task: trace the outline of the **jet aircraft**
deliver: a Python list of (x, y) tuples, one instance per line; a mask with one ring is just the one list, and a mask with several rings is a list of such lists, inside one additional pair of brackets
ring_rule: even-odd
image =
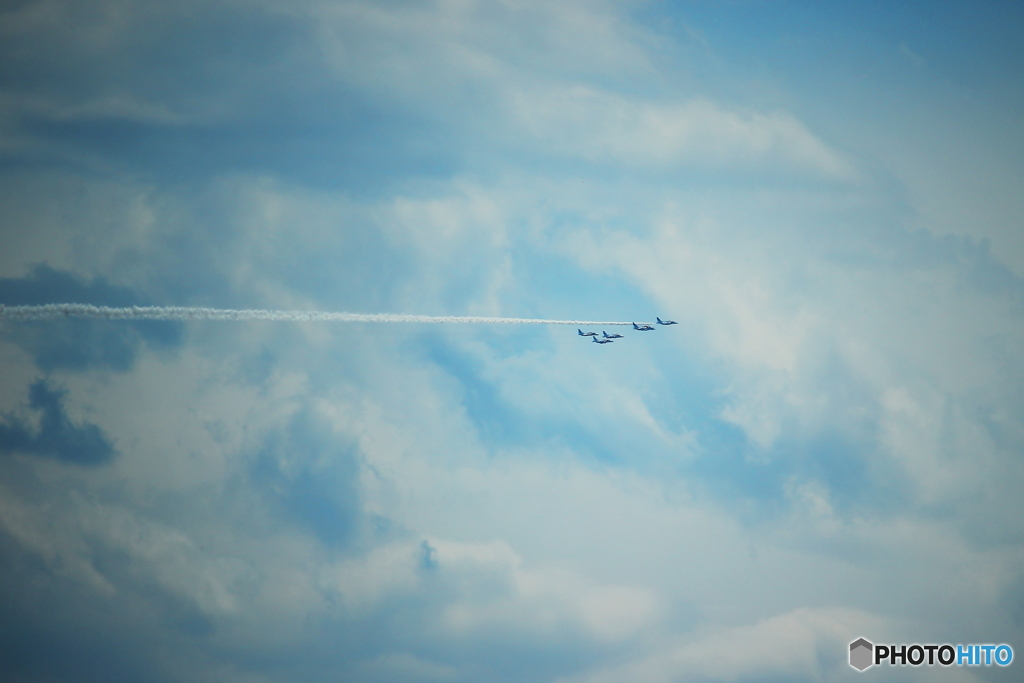
[(647, 324), (637, 325), (634, 321), (633, 326), (634, 330), (643, 331), (651, 331), (655, 329), (653, 326)]
[(679, 324), (675, 321), (667, 320), (664, 321), (659, 318), (656, 317), (657, 323), (657, 324), (664, 325), (670, 325)]
[(610, 340), (612, 339), (623, 338), (623, 335), (616, 333), (609, 335), (604, 331), (602, 331), (603, 337), (606, 339)]
[(596, 336), (592, 338), (593, 343), (604, 344), (611, 343), (614, 341), (611, 339), (603, 339), (597, 338)]
[(597, 332), (591, 332), (583, 333), (579, 328), (578, 330), (578, 335), (586, 337), (586, 336), (595, 337), (597, 336)]

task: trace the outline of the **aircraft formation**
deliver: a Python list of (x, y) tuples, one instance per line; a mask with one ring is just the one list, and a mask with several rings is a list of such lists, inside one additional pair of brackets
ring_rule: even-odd
[[(599, 338), (597, 331), (592, 331), (584, 332), (578, 328), (578, 336), (591, 338), (592, 342), (599, 344), (606, 344), (611, 343), (616, 339), (622, 339), (623, 335), (616, 333), (609, 335), (606, 331), (602, 331)], [(633, 329), (637, 331), (652, 331), (657, 329), (653, 326), (645, 323), (639, 324), (632, 322)], [(675, 321), (656, 318), (657, 325), (674, 325), (679, 323)]]

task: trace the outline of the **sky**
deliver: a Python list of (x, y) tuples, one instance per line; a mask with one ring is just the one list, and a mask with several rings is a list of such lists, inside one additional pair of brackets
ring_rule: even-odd
[(671, 318), (679, 323), (597, 346), (568, 326), (248, 321), (0, 320), (0, 679), (15, 682), (199, 682), (794, 683), (868, 680), (1018, 681), (1020, 666), (850, 668), (847, 646), (861, 636), (875, 643), (1007, 643), (1024, 656), (1024, 10), (1010, 2), (589, 1), (11, 0), (0, 8), (0, 305), (69, 303), (636, 321)]

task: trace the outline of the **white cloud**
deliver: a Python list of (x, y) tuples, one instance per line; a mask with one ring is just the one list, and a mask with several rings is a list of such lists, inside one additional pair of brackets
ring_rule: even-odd
[(782, 112), (740, 114), (700, 97), (681, 103), (636, 100), (579, 84), (510, 93), (514, 125), (521, 128), (541, 150), (604, 164), (625, 164), (630, 167), (662, 169), (681, 165), (756, 170), (779, 167), (845, 180), (856, 177), (853, 168), (790, 114)]
[[(91, 469), (7, 454), (0, 458), (0, 539), (29, 577), (24, 583), (59, 596), (91, 619), (96, 604), (139, 616), (131, 637), (160, 643), (183, 622), (208, 624), (208, 635), (188, 636), (215, 661), (194, 666), (212, 676), (270, 658), (284, 663), (265, 678), (303, 678), (302, 671), (358, 672), (384, 680), (485, 679), (496, 653), (537, 669), (522, 679), (584, 681), (757, 680), (762, 674), (824, 681), (844, 679), (846, 643), (856, 636), (908, 639), (1019, 635), (1005, 602), (1019, 581), (1020, 338), (1017, 281), (982, 284), (973, 275), (993, 272), (986, 250), (903, 229), (904, 208), (793, 112), (721, 101), (685, 87), (669, 88), (650, 46), (658, 37), (628, 21), (621, 6), (596, 3), (263, 3), (268, 13), (292, 21), (274, 65), (227, 79), (290, 102), (280, 77), (333, 89), (385, 115), (427, 126), (432, 142), (477, 156), (456, 170), (417, 180), (391, 177), (372, 192), (309, 185), (286, 163), (199, 180), (197, 191), (154, 175), (149, 185), (114, 169), (108, 179), (10, 170), (0, 203), (7, 225), (0, 276), (17, 278), (38, 261), (85, 276), (98, 274), (148, 297), (224, 304), (490, 314), (584, 308), (670, 316), (681, 325), (584, 351), (572, 330), (508, 330), (188, 324), (180, 349), (140, 349), (130, 370), (54, 370), (49, 380), (68, 388), (67, 415), (102, 427), (120, 452), (111, 464)], [(183, 112), (221, 112), (247, 99), (231, 88), (183, 107), (173, 88), (153, 98), (120, 86), (40, 100), (35, 112), (53, 120), (126, 119), (158, 126), (177, 125)], [(24, 411), (24, 392), (37, 373), (24, 353), (4, 343), (2, 411)], [(134, 18), (99, 19), (78, 48), (94, 56), (116, 48)], [(716, 180), (683, 189), (674, 172), (713, 169)], [(289, 126), (239, 107), (269, 125), (268, 146)], [(735, 428), (737, 454), (713, 437)], [(273, 471), (262, 480), (254, 473), (264, 452)], [(352, 132), (329, 126), (321, 141)]]
[(645, 43), (652, 37), (634, 24), (622, 20), (621, 7), (602, 2), (482, 2), (470, 1), (388, 6), (362, 2), (314, 3), (302, 8), (318, 21), (318, 45), (326, 61), (344, 80), (405, 100), (415, 98), (436, 107), (440, 100), (473, 93), (485, 97), (504, 88), (504, 84), (548, 78), (555, 75), (584, 79), (597, 76), (627, 82), (639, 74), (649, 77), (655, 75)]
[[(694, 93), (688, 97), (651, 96), (661, 90), (659, 75), (647, 52), (657, 39), (622, 22), (618, 8), (600, 3), (484, 3), (468, 2), (386, 9), (357, 3), (325, 6), (313, 11), (322, 20), (319, 43), (326, 59), (342, 79), (388, 98), (417, 102), (416, 107), (459, 122), (501, 149), (525, 147), (532, 155), (563, 157), (631, 168), (662, 170), (682, 165), (759, 171), (780, 167), (790, 172), (804, 172), (830, 179), (853, 180), (857, 175), (851, 164), (787, 111), (739, 111)], [(652, 95), (634, 95), (638, 88)]]
[[(579, 677), (560, 679), (560, 683), (601, 683), (627, 680), (639, 683), (668, 683), (681, 680), (733, 682), (763, 680), (772, 676), (791, 680), (824, 681), (855, 680), (858, 673), (848, 666), (845, 655), (849, 643), (861, 634), (877, 634), (876, 642), (893, 627), (886, 620), (861, 610), (834, 608), (802, 608), (747, 625), (702, 633), (673, 642), (657, 653), (639, 660)], [(913, 681), (931, 680), (934, 671), (907, 668), (886, 670), (885, 674), (890, 680)], [(981, 681), (970, 671), (942, 671), (954, 681)]]
[(154, 190), (152, 186), (121, 178), (115, 180), (85, 176), (64, 171), (6, 173), (0, 186), (0, 197), (4, 203), (8, 226), (4, 234), (5, 249), (0, 252), (0, 277), (22, 277), (36, 264), (43, 263), (87, 277), (101, 272), (116, 284), (132, 278), (121, 276), (127, 255), (151, 247), (158, 217), (164, 207), (154, 206)]
[[(593, 272), (621, 271), (645, 290), (688, 331), (684, 346), (709, 361), (725, 363), (722, 418), (742, 428), (750, 441), (763, 449), (773, 448), (784, 434), (790, 441), (836, 430), (867, 444), (879, 437), (880, 453), (861, 456), (886, 460), (906, 475), (921, 505), (947, 504), (967, 498), (977, 502), (983, 481), (997, 481), (1016, 468), (1006, 449), (1019, 438), (1018, 420), (1002, 409), (998, 431), (986, 425), (990, 410), (1015, 403), (1004, 377), (1017, 377), (1015, 354), (992, 353), (994, 340), (1021, 339), (1022, 331), (1007, 294), (976, 283), (972, 266), (960, 264), (977, 256), (970, 248), (895, 228), (863, 240), (846, 227), (837, 228), (824, 250), (816, 241), (816, 214), (766, 217), (768, 199), (756, 193), (731, 197), (743, 210), (710, 215), (706, 198), (695, 206), (686, 206), (687, 193), (666, 206), (666, 215), (646, 218), (647, 229), (578, 229), (565, 238), (563, 250)], [(913, 249), (929, 254), (908, 267), (899, 255)], [(995, 432), (1004, 435), (1000, 446), (992, 439)], [(993, 505), (1011, 504), (1008, 497)]]

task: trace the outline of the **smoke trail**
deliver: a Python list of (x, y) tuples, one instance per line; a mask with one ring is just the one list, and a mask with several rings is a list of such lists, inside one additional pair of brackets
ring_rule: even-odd
[(609, 321), (561, 320), (465, 316), (437, 316), (394, 314), (375, 314), (311, 311), (288, 311), (242, 310), (187, 307), (110, 307), (85, 304), (57, 304), (14, 306), (0, 305), (0, 319), (17, 320), (44, 320), (66, 318), (86, 318), (116, 320), (162, 320), (167, 321), (190, 320), (258, 320), (303, 322), (310, 321), (402, 323), (481, 323), (597, 326), (630, 325), (632, 322)]

